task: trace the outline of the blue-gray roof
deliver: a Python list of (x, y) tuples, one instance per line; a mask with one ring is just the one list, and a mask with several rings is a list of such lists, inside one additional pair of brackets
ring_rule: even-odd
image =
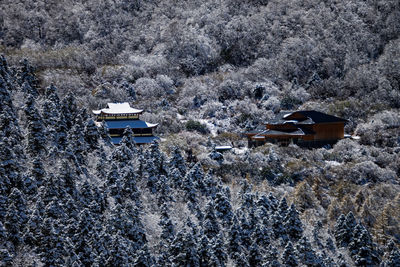
[[(150, 143), (154, 142), (154, 141), (159, 139), (159, 137), (153, 136), (147, 136), (145, 137), (134, 137), (134, 141), (138, 144), (143, 144)], [(119, 144), (122, 139), (122, 137), (111, 137), (113, 144)]]
[(156, 126), (157, 126), (157, 124), (153, 124), (140, 120), (108, 120), (104, 122), (106, 127), (110, 129), (123, 129), (127, 127), (128, 126), (133, 129), (144, 128), (152, 128)]

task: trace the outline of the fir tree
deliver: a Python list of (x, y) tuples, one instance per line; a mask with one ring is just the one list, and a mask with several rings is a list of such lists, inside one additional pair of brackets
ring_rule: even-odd
[(156, 183), (157, 191), (158, 192), (157, 197), (157, 201), (158, 205), (162, 205), (164, 203), (171, 201), (173, 201), (173, 197), (172, 192), (167, 179), (166, 176), (162, 175), (160, 175)]
[(13, 259), (13, 255), (9, 252), (7, 248), (0, 248), (0, 262), (1, 266), (11, 266), (12, 261)]
[(281, 260), (286, 266), (297, 266), (298, 264), (294, 249), (292, 243), (289, 241), (285, 247), (284, 251), (282, 255)]
[(281, 238), (285, 239), (287, 238), (285, 229), (283, 226), (284, 219), (280, 212), (279, 208), (277, 211), (272, 214), (270, 221), (271, 219), (271, 224), (274, 235), (274, 236), (276, 239)]
[(39, 202), (36, 205), (35, 209), (33, 211), (30, 215), (27, 224), (27, 228), (25, 232), (23, 237), (24, 241), (24, 243), (29, 245), (33, 247), (36, 247), (40, 245), (39, 240), (40, 242), (41, 233), (40, 228), (43, 222), (43, 219), (41, 214), (38, 209), (44, 209), (41, 205), (43, 204)]
[(243, 252), (241, 253), (236, 252), (232, 255), (231, 256), (232, 258), (236, 264), (236, 266), (250, 267), (248, 260), (246, 256)]
[(258, 210), (259, 216), (264, 217), (270, 212), (272, 212), (272, 205), (270, 201), (267, 196), (263, 195), (258, 199), (257, 204), (257, 206), (259, 210), (259, 212)]
[(197, 191), (201, 193), (202, 195), (206, 195), (207, 191), (207, 190), (204, 183), (204, 176), (205, 176), (202, 168), (200, 164), (201, 163), (196, 163), (194, 167), (188, 172), (187, 176), (188, 176), (190, 180), (192, 180), (195, 187)]
[(167, 244), (170, 244), (171, 243), (175, 236), (175, 231), (174, 226), (169, 216), (169, 211), (168, 207), (164, 202), (161, 207), (161, 217), (159, 223), (159, 224), (161, 227), (162, 228), (161, 237)]
[(201, 239), (200, 237), (200, 242), (198, 246), (199, 264), (199, 266), (205, 267), (208, 266), (212, 266), (212, 262), (214, 257), (213, 252), (210, 247), (210, 242), (206, 235), (202, 235)]
[(119, 146), (112, 152), (112, 160), (117, 163), (118, 163), (118, 167), (121, 169), (129, 165), (131, 165), (132, 160), (134, 156), (132, 151), (129, 147), (127, 143), (128, 142), (121, 142)]
[(25, 175), (22, 177), (22, 181), (23, 187), (22, 185), (23, 192), (27, 197), (28, 199), (33, 198), (35, 197), (37, 192), (38, 186), (37, 182), (36, 182), (35, 178), (29, 176), (29, 175)]
[(61, 107), (62, 117), (65, 122), (67, 129), (71, 129), (74, 124), (77, 117), (79, 113), (79, 110), (77, 106), (75, 97), (72, 93), (68, 93), (63, 99), (61, 102)]
[(106, 262), (106, 266), (132, 266), (134, 262), (134, 258), (133, 257), (134, 253), (135, 252), (131, 251), (131, 246), (129, 240), (127, 240), (121, 236), (120, 235), (118, 231), (112, 238), (112, 246), (108, 249), (110, 249), (110, 255)]
[(8, 197), (8, 205), (5, 217), (4, 225), (7, 232), (7, 236), (8, 240), (12, 242), (15, 247), (22, 243), (22, 236), (24, 232), (24, 229), (28, 220), (27, 214), (27, 210), (25, 196), (16, 188), (14, 188)]
[(64, 258), (67, 252), (64, 246), (66, 243), (61, 234), (61, 230), (57, 222), (50, 218), (46, 218), (41, 226), (41, 233), (40, 246), (37, 247), (40, 256), (45, 266), (61, 266), (65, 264)]
[(254, 229), (252, 227), (248, 219), (248, 218), (244, 212), (240, 212), (239, 214), (239, 218), (241, 230), (241, 243), (244, 248), (248, 250), (250, 249), (251, 241), (251, 237)]
[(391, 250), (389, 255), (385, 264), (385, 267), (393, 267), (400, 266), (400, 252), (398, 248), (397, 247), (393, 245), (392, 249)]
[(122, 203), (122, 195), (121, 197), (122, 191), (122, 185), (121, 178), (119, 174), (119, 170), (116, 164), (112, 163), (109, 171), (106, 177), (107, 177), (106, 185), (110, 194), (118, 203)]
[(34, 67), (29, 63), (27, 59), (24, 59), (24, 60), (20, 62), (20, 66), (17, 72), (17, 81), (24, 91), (29, 94), (36, 98), (39, 94), (37, 89), (38, 87), (39, 82), (37, 78), (36, 79), (35, 71)]
[(248, 261), (250, 266), (262, 266), (263, 259), (262, 256), (259, 246), (255, 242), (250, 246), (249, 251)]
[(234, 254), (240, 255), (241, 254), (243, 249), (242, 246), (242, 230), (236, 215), (234, 215), (228, 237), (228, 242), (227, 246), (229, 254), (230, 254), (232, 258)]
[(55, 110), (60, 110), (60, 100), (57, 94), (57, 88), (53, 85), (55, 84), (51, 84), (50, 86), (45, 89), (45, 94), (46, 100), (47, 100), (52, 103), (55, 107), (54, 111)]
[(77, 193), (76, 184), (76, 175), (71, 168), (71, 164), (70, 162), (66, 160), (62, 160), (61, 165), (61, 166), (58, 171), (58, 175), (57, 177), (61, 184), (63, 190), (73, 197), (76, 197)]
[(303, 264), (307, 266), (321, 266), (322, 264), (321, 260), (317, 256), (310, 243), (307, 238), (308, 237), (302, 237), (296, 246), (296, 251), (297, 249), (299, 261)]
[(270, 243), (270, 232), (268, 228), (263, 224), (261, 220), (256, 224), (256, 225), (254, 230), (252, 234), (252, 238), (251, 238), (259, 247), (264, 248), (268, 247), (268, 246)]
[(349, 212), (345, 217), (342, 213), (339, 217), (335, 225), (335, 229), (334, 233), (336, 241), (338, 246), (343, 247), (347, 247), (348, 245), (352, 240), (352, 234), (354, 230), (355, 224), (356, 226), (356, 221), (352, 212)]
[(30, 169), (30, 175), (36, 182), (38, 187), (39, 187), (44, 184), (44, 180), (46, 176), (46, 171), (45, 171), (43, 163), (40, 157), (35, 157), (32, 161), (32, 165)]
[(264, 266), (278, 267), (281, 266), (278, 260), (278, 252), (276, 248), (271, 245), (269, 245), (266, 251), (266, 255), (264, 261), (265, 261), (265, 265)]
[(176, 169), (179, 173), (180, 177), (184, 177), (186, 174), (187, 167), (186, 166), (186, 162), (182, 155), (181, 150), (180, 151), (179, 147), (175, 147), (172, 153), (171, 157), (168, 162), (168, 166), (171, 170)]
[(150, 253), (147, 247), (147, 246), (142, 247), (139, 251), (135, 253), (136, 256), (134, 260), (133, 266), (143, 267), (147, 267), (154, 266), (155, 262), (155, 260), (153, 256)]
[(215, 201), (215, 213), (217, 218), (222, 221), (225, 226), (229, 226), (231, 221), (233, 217), (232, 207), (230, 201), (230, 191), (228, 187), (225, 187), (224, 189), (216, 193), (214, 201)]
[(349, 247), (350, 253), (354, 261), (357, 266), (376, 266), (379, 262), (379, 256), (372, 241), (372, 238), (366, 229), (360, 224), (358, 224), (354, 227), (352, 241), (350, 242)]
[(280, 214), (283, 218), (285, 218), (287, 213), (288, 213), (289, 209), (288, 205), (287, 204), (286, 198), (284, 196), (279, 203), (278, 208), (278, 210)]
[(78, 124), (74, 124), (68, 135), (68, 147), (67, 151), (72, 153), (72, 155), (77, 161), (78, 169), (80, 169), (80, 167), (85, 165), (85, 160), (89, 146), (86, 142), (84, 136), (83, 128)]
[(284, 226), (287, 234), (291, 239), (296, 241), (297, 240), (302, 236), (303, 230), (302, 224), (297, 211), (294, 206), (294, 204), (292, 204), (289, 209), (284, 220)]
[(66, 149), (68, 142), (68, 130), (69, 128), (65, 121), (62, 118), (58, 117), (55, 136), (56, 140), (56, 144), (57, 148), (58, 149), (62, 151)]
[(134, 135), (132, 129), (128, 126), (124, 129), (123, 136), (120, 142), (120, 145), (124, 145), (128, 148), (133, 152), (135, 151), (136, 142), (134, 140)]
[(211, 239), (219, 234), (220, 230), (220, 229), (215, 213), (214, 203), (211, 201), (207, 203), (205, 210), (205, 217), (202, 226), (204, 233), (208, 238), (209, 239)]
[(122, 185), (123, 195), (128, 198), (132, 200), (137, 206), (141, 206), (140, 199), (140, 192), (138, 187), (137, 186), (137, 180), (136, 173), (132, 165), (127, 165), (122, 171)]
[(221, 231), (218, 236), (214, 237), (211, 241), (211, 248), (213, 252), (213, 257), (214, 255), (216, 259), (218, 264), (214, 266), (225, 266), (225, 262), (227, 261), (227, 253), (226, 253), (224, 241), (223, 234)]
[(170, 247), (170, 251), (172, 266), (199, 266), (200, 264), (196, 243), (196, 241), (193, 235), (185, 230), (178, 232)]

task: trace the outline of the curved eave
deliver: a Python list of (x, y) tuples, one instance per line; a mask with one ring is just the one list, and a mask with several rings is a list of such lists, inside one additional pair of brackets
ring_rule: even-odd
[(99, 115), (104, 114), (110, 115), (127, 114), (142, 114), (143, 112), (143, 110), (124, 111), (122, 112), (114, 111), (98, 110), (92, 110), (92, 111), (95, 115)]
[(140, 120), (105, 120), (104, 122), (107, 128), (112, 129), (124, 129), (129, 126), (132, 129), (139, 129), (150, 128), (154, 128), (158, 126), (158, 124), (154, 124), (150, 123)]

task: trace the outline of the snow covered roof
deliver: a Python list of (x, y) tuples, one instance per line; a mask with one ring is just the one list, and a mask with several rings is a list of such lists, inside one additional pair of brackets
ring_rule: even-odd
[(232, 146), (228, 145), (224, 145), (226, 146), (215, 146), (215, 150), (228, 150), (232, 149)]
[(108, 120), (104, 122), (106, 127), (112, 129), (122, 129), (127, 127), (128, 126), (133, 129), (142, 128), (153, 128), (157, 126), (159, 124), (154, 124), (150, 123), (140, 120)]
[(283, 136), (281, 135), (288, 136), (294, 136), (305, 135), (305, 133), (300, 129), (296, 129), (298, 130), (288, 132), (275, 130), (267, 130), (263, 132), (256, 136), (255, 136), (256, 138), (260, 136)]
[(111, 114), (134, 114), (141, 113), (144, 111), (143, 110), (132, 108), (130, 106), (128, 102), (125, 102), (121, 103), (108, 103), (107, 106), (109, 107), (99, 110), (93, 110), (92, 112), (97, 115), (102, 114), (100, 113)]

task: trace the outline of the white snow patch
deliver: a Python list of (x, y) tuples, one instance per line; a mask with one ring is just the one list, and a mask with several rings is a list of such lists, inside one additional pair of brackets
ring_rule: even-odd
[(342, 165), (342, 163), (335, 161), (325, 161), (327, 165), (334, 166), (338, 166)]

